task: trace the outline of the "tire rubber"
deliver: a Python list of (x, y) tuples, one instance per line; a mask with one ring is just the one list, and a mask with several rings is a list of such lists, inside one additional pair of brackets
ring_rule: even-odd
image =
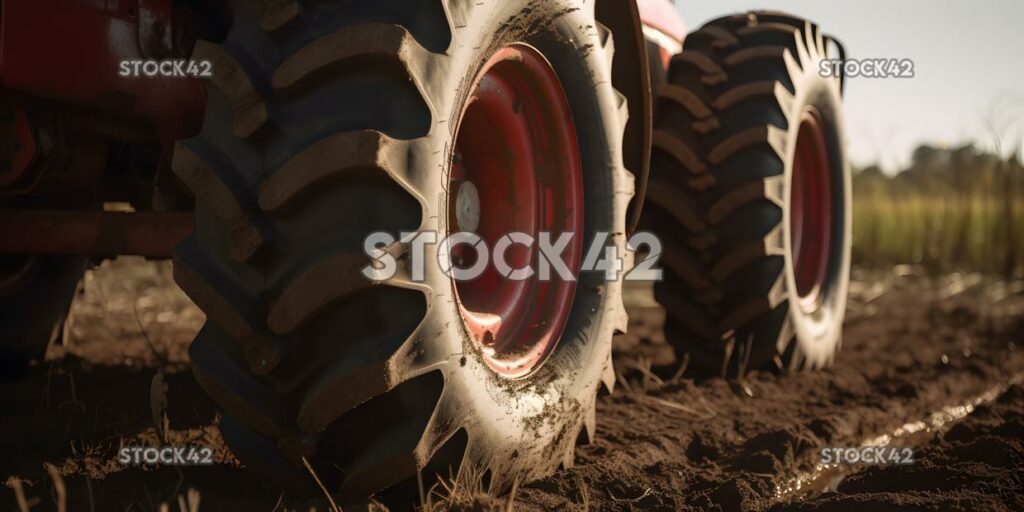
[[(778, 12), (753, 12), (713, 20), (686, 38), (683, 52), (672, 59), (667, 82), (658, 89), (650, 185), (641, 227), (662, 236), (665, 279), (655, 285), (655, 298), (667, 310), (665, 334), (679, 357), (687, 357), (698, 374), (735, 375), (758, 368), (776, 366), (781, 369), (820, 368), (832, 362), (839, 347), (849, 279), (851, 231), (850, 171), (844, 148), (840, 79), (820, 76), (818, 63), (826, 54), (826, 40), (816, 24)], [(824, 127), (833, 199), (831, 238), (826, 279), (820, 306), (810, 313), (789, 305), (797, 303), (789, 228), (790, 191), (796, 138), (802, 113), (811, 106), (820, 113)]]
[[(356, 502), (385, 489), (415, 485), (417, 473), (448, 472), (442, 461), (485, 476), (491, 490), (549, 474), (561, 464), (570, 466), (580, 430), (593, 434), (597, 385), (614, 386), (610, 337), (627, 326), (619, 282), (605, 282), (602, 274), (581, 276), (563, 337), (544, 364), (525, 378), (511, 380), (494, 374), (462, 327), (449, 278), (427, 260), (425, 282), (411, 282), (404, 264), (394, 279), (374, 285), (360, 273), (367, 264), (362, 242), (370, 232), (433, 230), (443, 239), (449, 198), (445, 189), (458, 121), (474, 75), (495, 51), (515, 41), (532, 45), (548, 59), (564, 87), (577, 127), (585, 184), (585, 248), (596, 231), (614, 233), (608, 244), (624, 250), (626, 204), (633, 193), (633, 177), (622, 165), (622, 135), (626, 119), (625, 98), (611, 87), (612, 34), (593, 20), (594, 2), (574, 0), (480, 2), (473, 0), (300, 1), (231, 2), (233, 25), (223, 42), (197, 42), (193, 57), (213, 62), (213, 77), (207, 81), (208, 108), (201, 134), (177, 144), (172, 168), (196, 196), (196, 231), (175, 250), (174, 271), (177, 282), (209, 317), (190, 349), (196, 379), (226, 412), (220, 427), (229, 446), (245, 465), (274, 484), (297, 494), (319, 493), (302, 460), (308, 461), (326, 487), (343, 502)], [(409, 247), (399, 242), (388, 249), (403, 263)]]

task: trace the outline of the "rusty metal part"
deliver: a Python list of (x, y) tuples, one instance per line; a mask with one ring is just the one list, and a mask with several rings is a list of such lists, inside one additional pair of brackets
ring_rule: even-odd
[(158, 258), (169, 258), (174, 247), (194, 230), (194, 215), (190, 212), (168, 212), (164, 213), (144, 212), (135, 213), (80, 211), (19, 211), (0, 211), (0, 254), (65, 255), (95, 255), (99, 256), (134, 255)]
[(16, 182), (28, 171), (39, 152), (39, 146), (28, 115), (24, 105), (5, 93), (0, 99), (0, 188), (8, 186)]
[(47, 134), (39, 139), (47, 141), (27, 172), (14, 184), (0, 189), (0, 194), (5, 209), (14, 210), (18, 209), (41, 210), (53, 209), (64, 210), (74, 209), (95, 210), (97, 203), (97, 185), (108, 163), (109, 145), (104, 139), (93, 135), (67, 133), (61, 123), (42, 120), (38, 125), (33, 117), (36, 134)]
[(610, 29), (615, 39), (612, 79), (614, 88), (627, 98), (629, 117), (623, 140), (623, 158), (625, 166), (636, 176), (636, 192), (627, 217), (627, 231), (631, 233), (636, 230), (643, 204), (647, 186), (652, 140), (652, 94), (646, 44), (637, 3), (618, 0), (598, 0), (595, 7), (596, 20)]
[[(15, 126), (4, 124), (0, 130), (0, 144), (22, 153), (14, 158), (10, 167), (0, 163), (0, 197), (8, 198), (28, 195), (46, 187), (46, 178), (60, 175), (59, 181), (68, 182), (70, 178), (87, 175), (92, 179), (99, 174), (105, 162), (106, 146), (88, 137), (83, 137), (79, 144), (74, 144), (74, 155), (70, 151), (62, 114), (49, 102), (11, 91), (3, 91), (1, 111), (14, 113)], [(81, 196), (85, 182), (77, 181), (71, 185), (76, 195)], [(24, 151), (26, 145), (31, 145), (31, 155)], [(79, 207), (80, 203), (76, 203), (65, 207)], [(3, 155), (0, 160), (7, 160)]]

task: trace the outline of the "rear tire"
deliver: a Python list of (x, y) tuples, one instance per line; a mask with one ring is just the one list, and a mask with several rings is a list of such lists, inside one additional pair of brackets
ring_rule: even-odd
[(436, 231), (441, 239), (447, 233), (448, 183), (457, 126), (474, 77), (494, 52), (513, 43), (527, 43), (543, 55), (559, 77), (576, 123), (583, 170), (585, 246), (598, 230), (618, 234), (609, 241), (623, 251), (626, 203), (632, 195), (632, 177), (623, 169), (621, 150), (626, 104), (611, 86), (612, 35), (594, 21), (593, 3), (574, 0), (487, 2), (389, 0), (380, 2), (233, 2), (234, 24), (222, 44), (199, 42), (193, 57), (214, 62), (206, 118), (201, 134), (177, 144), (174, 171), (197, 195), (197, 229), (175, 252), (175, 280), (209, 317), (190, 349), (196, 379), (226, 411), (221, 432), (241, 462), (271, 482), (300, 495), (319, 492), (302, 462), (308, 460), (324, 484), (344, 501), (358, 501), (386, 489), (415, 489), (418, 471), (428, 480), (451, 465), (484, 476), (492, 491), (551, 473), (560, 464), (571, 465), (576, 438), (584, 427), (593, 434), (596, 388), (614, 383), (610, 354), (613, 329), (626, 330), (619, 282), (605, 283), (601, 275), (581, 276), (562, 338), (541, 366), (523, 378), (507, 379), (493, 371), (462, 325), (451, 280), (433, 264), (437, 246), (428, 246), (425, 282), (408, 279), (407, 244), (390, 246), (402, 266), (394, 279), (372, 284), (364, 275), (363, 241), (371, 232)]
[[(698, 373), (735, 375), (770, 365), (786, 368), (820, 368), (831, 363), (839, 347), (848, 286), (851, 244), (850, 175), (844, 148), (840, 80), (819, 76), (818, 61), (826, 56), (826, 40), (815, 24), (782, 13), (755, 12), (716, 19), (687, 37), (683, 52), (674, 58), (657, 100), (654, 148), (647, 201), (641, 227), (662, 235), (666, 280), (655, 284), (655, 296), (667, 311), (665, 335), (681, 358), (688, 355)], [(821, 165), (800, 164), (809, 140), (801, 131), (808, 117), (821, 120)], [(795, 255), (811, 252), (817, 242), (819, 261)], [(819, 194), (800, 194), (814, 185)]]

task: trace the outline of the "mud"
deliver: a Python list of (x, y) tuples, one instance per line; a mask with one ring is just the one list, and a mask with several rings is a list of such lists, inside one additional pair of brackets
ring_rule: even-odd
[[(505, 509), (510, 501), (517, 510), (787, 510), (1024, 509), (1022, 482), (1024, 389), (1007, 383), (1024, 372), (1024, 286), (964, 274), (926, 280), (907, 267), (893, 273), (856, 275), (843, 349), (837, 365), (829, 371), (788, 375), (767, 371), (754, 373), (742, 381), (690, 380), (659, 334), (663, 314), (642, 290), (631, 290), (631, 333), (616, 339), (620, 377), (616, 392), (599, 400), (597, 440), (577, 448), (575, 466), (545, 480), (520, 485), (511, 495), (496, 497), (460, 488), (452, 500), (434, 499), (433, 509)], [(58, 479), (70, 510), (158, 510), (164, 502), (173, 510), (188, 510), (190, 499), (202, 510), (278, 510), (298, 507), (251, 478), (224, 447), (216, 430), (217, 411), (188, 374), (186, 345), (203, 318), (170, 283), (167, 265), (134, 261), (94, 271), (76, 302), (63, 347), (55, 347), (26, 381), (0, 388), (0, 477), (8, 482), (0, 491), (0, 509), (18, 509), (18, 491), (34, 510), (55, 510), (60, 497)], [(814, 478), (822, 447), (860, 446), (914, 422), (922, 422), (913, 465), (845, 469), (839, 481), (820, 486)], [(213, 446), (215, 465), (199, 467), (126, 467), (116, 461), (118, 446), (156, 444), (165, 412), (170, 443)], [(931, 413), (971, 402), (995, 389), (999, 391), (954, 421), (931, 425)], [(166, 408), (154, 416), (151, 383), (159, 367), (167, 383)]]
[[(821, 448), (858, 446), (952, 405), (963, 404), (1024, 372), (1024, 354), (1017, 348), (1024, 333), (1019, 286), (987, 282), (974, 276), (952, 276), (936, 281), (908, 275), (857, 275), (841, 356), (833, 370), (782, 376), (772, 372), (757, 373), (738, 383), (723, 380), (659, 382), (657, 373), (646, 370), (651, 361), (663, 357), (657, 326), (662, 313), (654, 307), (632, 312), (633, 336), (617, 341), (630, 343), (633, 352), (620, 358), (620, 369), (631, 365), (616, 394), (599, 401), (597, 442), (578, 448), (576, 467), (555, 477), (525, 486), (516, 498), (524, 509), (671, 510), (758, 510), (796, 506), (817, 498), (792, 487), (797, 476), (813, 470), (820, 461)], [(893, 467), (892, 472), (906, 471), (907, 467)]]
[(915, 463), (908, 466), (873, 467), (844, 479), (835, 492), (829, 492), (775, 508), (782, 511), (837, 510), (987, 510), (994, 511), (1024, 510), (1024, 474), (1021, 470), (1024, 464), (1024, 387), (1015, 383), (994, 402), (980, 406), (962, 421), (915, 451)]

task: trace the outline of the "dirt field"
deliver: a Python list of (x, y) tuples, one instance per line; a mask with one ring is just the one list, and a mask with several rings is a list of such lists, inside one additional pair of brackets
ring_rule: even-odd
[[(948, 510), (1024, 510), (1024, 387), (1017, 383), (1024, 379), (1024, 284), (992, 282), (967, 274), (931, 280), (914, 275), (914, 269), (900, 268), (890, 274), (856, 275), (842, 354), (835, 368), (826, 372), (794, 374), (757, 373), (740, 382), (712, 379), (699, 382), (673, 375), (679, 366), (657, 332), (662, 314), (641, 291), (631, 294), (631, 333), (616, 340), (621, 378), (615, 393), (599, 400), (597, 442), (578, 447), (575, 466), (547, 480), (523, 484), (511, 496), (491, 497), (460, 489), (451, 498), (435, 497), (433, 509), (506, 508), (511, 502), (517, 510)], [(171, 510), (242, 510), (297, 508), (252, 479), (223, 446), (216, 429), (217, 413), (187, 372), (187, 343), (203, 318), (171, 284), (168, 265), (121, 260), (91, 273), (73, 308), (63, 347), (54, 347), (26, 381), (0, 388), (0, 477), (8, 481), (0, 493), (0, 509), (18, 510), (20, 498), (33, 510), (54, 510), (62, 493), (71, 510), (158, 510), (166, 502)], [(168, 443), (214, 446), (214, 466), (150, 469), (125, 467), (116, 461), (118, 446), (158, 444), (151, 386), (158, 368), (167, 388)], [(820, 449), (866, 445), (914, 446), (914, 465), (821, 467)]]

